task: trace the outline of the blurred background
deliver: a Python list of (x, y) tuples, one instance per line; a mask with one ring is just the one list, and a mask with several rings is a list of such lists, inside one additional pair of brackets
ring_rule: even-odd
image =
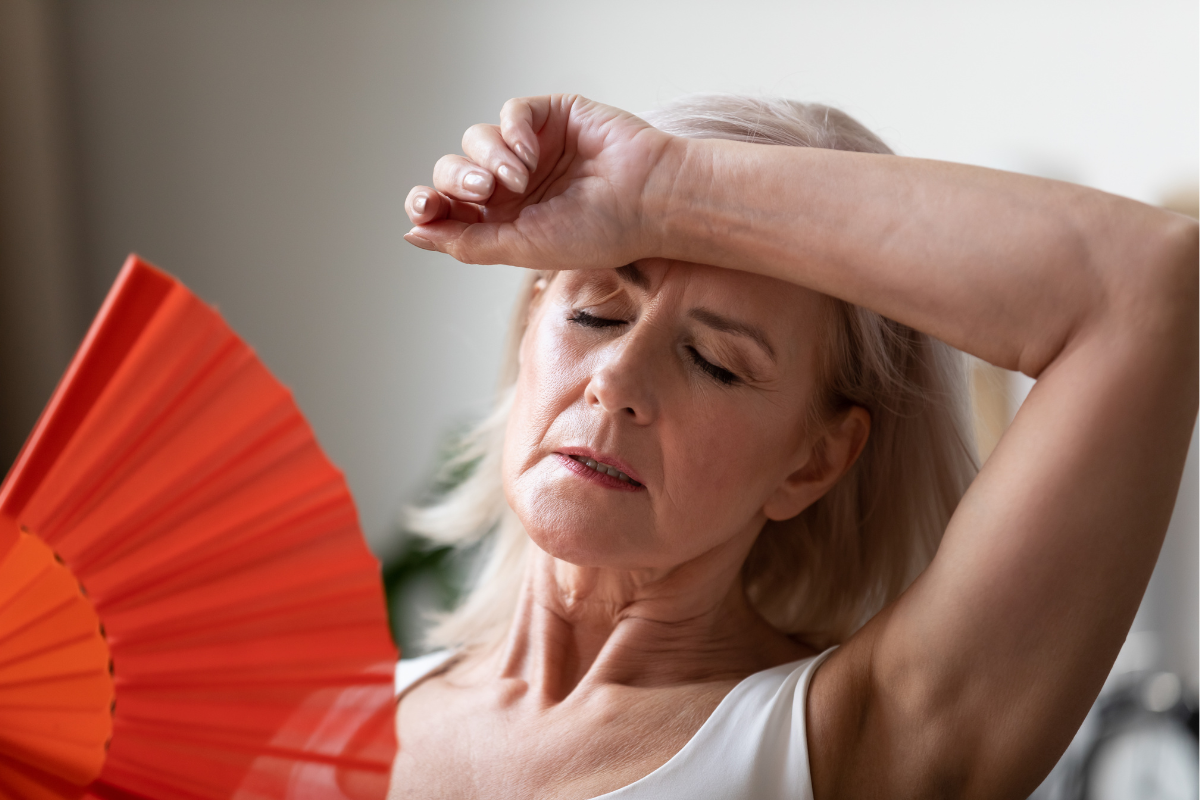
[[(520, 275), (506, 267), (467, 267), (406, 245), (403, 199), (473, 122), (492, 121), (509, 96), (572, 90), (636, 112), (694, 90), (766, 93), (838, 105), (872, 128), (903, 155), (968, 162), (1073, 181), (1196, 215), (1199, 136), (1198, 9), (1194, 1), (1087, 0), (978, 2), (850, 0), (834, 3), (610, 0), (604, 4), (517, 0), (504, 3), (256, 0), (168, 3), (147, 0), (0, 0), (0, 462), (11, 463), (127, 254), (134, 252), (172, 272), (218, 308), (294, 393), (327, 451), (349, 478), (371, 546), (384, 562), (398, 602), (397, 633), (408, 655), (419, 652), (420, 610), (450, 602), (463, 572), (448, 555), (405, 536), (399, 512), (437, 489), (434, 473), (454, 434), (482, 414), (490, 401), (508, 310)], [(1180, 698), (1196, 691), (1198, 642), (1197, 455), (1194, 441), (1170, 533), (1118, 673), (1176, 676)], [(987, 450), (1028, 390), (1028, 381), (979, 363), (974, 372), (980, 436)]]

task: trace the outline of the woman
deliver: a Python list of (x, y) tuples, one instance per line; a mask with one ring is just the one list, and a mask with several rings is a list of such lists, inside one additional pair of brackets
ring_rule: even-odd
[[(450, 539), (500, 521), (495, 548), (473, 597), (439, 631), (448, 651), (401, 667), (393, 795), (408, 797), (696, 798), (1025, 797), (1049, 771), (1092, 703), (1125, 637), (1156, 560), (1175, 496), (1197, 407), (1197, 225), (1189, 219), (1082, 187), (959, 165), (899, 158), (851, 118), (825, 107), (708, 96), (673, 105), (648, 122), (578, 96), (510, 100), (496, 125), (477, 125), (407, 200), (411, 243), (472, 263), (505, 263), (535, 270), (516, 323), (511, 389), (467, 457), (479, 459), (472, 478), (421, 522)], [(978, 478), (973, 476), (953, 360), (942, 342), (1038, 381)]]

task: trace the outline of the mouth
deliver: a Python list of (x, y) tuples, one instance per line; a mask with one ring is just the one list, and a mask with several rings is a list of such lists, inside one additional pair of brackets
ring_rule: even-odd
[(615, 465), (593, 458), (590, 454), (581, 452), (558, 452), (556, 454), (566, 467), (582, 477), (589, 478), (613, 488), (629, 489), (638, 490), (645, 486)]

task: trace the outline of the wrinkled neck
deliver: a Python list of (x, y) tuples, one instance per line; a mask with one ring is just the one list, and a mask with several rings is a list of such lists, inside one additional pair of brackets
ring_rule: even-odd
[(748, 549), (731, 545), (729, 552), (710, 552), (691, 562), (663, 570), (624, 571), (578, 566), (556, 559), (536, 547), (528, 566), (514, 623), (493, 663), (502, 678), (524, 681), (531, 695), (546, 704), (558, 703), (579, 688), (615, 684), (649, 687), (740, 677), (808, 655), (808, 651), (770, 627), (748, 603), (741, 579), (741, 567)]

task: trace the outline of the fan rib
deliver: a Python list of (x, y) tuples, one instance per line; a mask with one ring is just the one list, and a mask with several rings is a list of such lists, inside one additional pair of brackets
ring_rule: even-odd
[[(186, 502), (224, 478), (222, 467), (252, 455), (296, 429), (297, 418), (284, 420), (240, 452), (222, 458), (215, 463), (196, 465), (195, 471), (181, 478), (178, 484), (163, 486), (158, 496), (147, 501), (145, 507), (137, 509), (136, 519), (126, 519), (115, 524), (112, 528), (123, 529), (122, 534), (110, 533), (111, 541), (105, 541), (103, 548), (98, 544), (79, 554), (83, 573), (103, 569), (110, 560), (123, 557), (128, 549), (135, 547), (137, 538), (180, 506), (186, 507)], [(267, 469), (277, 465), (266, 465)]]
[(173, 285), (169, 278), (154, 270), (128, 268), (137, 258), (131, 257), (97, 317), (99, 321), (88, 334), (0, 490), (0, 513), (15, 519), (54, 463), (110, 380)]
[[(155, 452), (145, 446), (169, 423), (179, 421), (171, 414), (187, 403), (200, 385), (225, 362), (243, 353), (236, 339), (230, 337), (229, 341), (214, 353), (201, 370), (161, 413), (149, 420), (135, 418), (135, 427), (142, 427), (141, 433), (131, 437), (128, 446), (112, 453), (108, 464), (95, 468), (91, 486), (82, 485), (73, 493), (74, 499), (42, 524), (42, 529), (46, 530), (48, 538), (56, 539), (55, 531), (69, 529), (75, 520), (104, 499), (104, 490), (119, 482), (113, 479), (124, 469), (137, 465), (137, 458), (145, 459)], [(209, 394), (216, 394), (223, 386), (219, 385), (209, 387)]]
[[(134, 574), (119, 584), (114, 584), (104, 598), (104, 608), (118, 612), (133, 605), (133, 601), (153, 602), (164, 592), (175, 593), (194, 584), (207, 582), (209, 572), (221, 569), (222, 561), (227, 565), (234, 550), (244, 553), (253, 545), (265, 546), (285, 531), (296, 531), (306, 519), (320, 518), (328, 512), (344, 510), (345, 504), (345, 488), (339, 484), (334, 495), (318, 504), (295, 508), (289, 516), (273, 522), (269, 517), (276, 516), (286, 507), (290, 510), (298, 504), (294, 499), (264, 510), (247, 521), (237, 521), (232, 527), (216, 531), (206, 539), (182, 543), (181, 549), (174, 549), (163, 555), (163, 562), (154, 564), (159, 579), (142, 577), (139, 582)], [(263, 557), (270, 558), (277, 557), (281, 546), (276, 544)], [(293, 550), (305, 542), (296, 537), (291, 540)], [(314, 496), (318, 487), (314, 486), (305, 493)], [(211, 550), (206, 556), (199, 556), (198, 550)], [(318, 531), (310, 535), (316, 539)], [(170, 589), (162, 589), (165, 583)], [(192, 581), (186, 580), (190, 573)], [(177, 566), (169, 566), (173, 561)]]

